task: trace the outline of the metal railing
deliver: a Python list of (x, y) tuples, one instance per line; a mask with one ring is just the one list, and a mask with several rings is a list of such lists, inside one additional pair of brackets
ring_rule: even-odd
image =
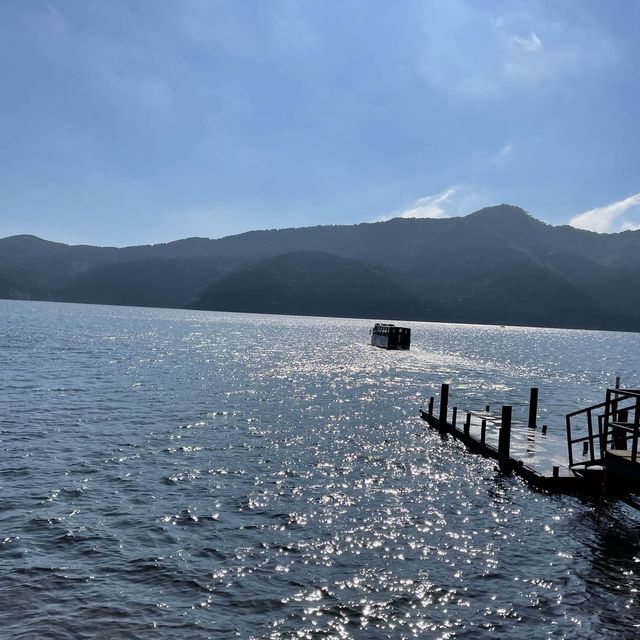
[[(606, 449), (628, 450), (631, 443), (631, 458), (635, 463), (638, 452), (638, 441), (640, 433), (640, 389), (607, 388), (605, 401), (579, 410), (566, 415), (567, 440), (569, 467), (600, 465), (604, 463)], [(574, 446), (583, 443), (582, 458), (578, 461), (574, 461)], [(574, 420), (580, 416), (586, 417), (586, 430), (584, 422), (579, 432)]]

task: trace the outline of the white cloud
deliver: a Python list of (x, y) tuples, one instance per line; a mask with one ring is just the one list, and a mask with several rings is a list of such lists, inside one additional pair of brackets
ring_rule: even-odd
[(604, 233), (608, 233), (629, 230), (634, 230), (640, 228), (640, 224), (627, 220), (618, 221), (621, 216), (630, 210), (634, 212), (636, 207), (640, 207), (640, 192), (624, 199), (605, 206), (592, 209), (579, 214), (573, 217), (569, 222), (571, 226), (582, 229)]
[(437, 194), (421, 197), (414, 201), (405, 209), (396, 213), (391, 217), (414, 218), (442, 218), (450, 216), (443, 207), (457, 192), (459, 188), (451, 186)]
[(465, 215), (490, 204), (495, 200), (482, 190), (473, 190), (467, 185), (450, 185), (438, 193), (421, 197), (415, 200), (402, 209), (395, 210), (388, 215), (379, 216), (375, 221), (380, 222), (389, 220), (393, 218), (444, 218)]
[(532, 31), (528, 37), (524, 38), (516, 35), (512, 37), (512, 41), (523, 49), (528, 52), (533, 53), (542, 49), (542, 43), (539, 37)]

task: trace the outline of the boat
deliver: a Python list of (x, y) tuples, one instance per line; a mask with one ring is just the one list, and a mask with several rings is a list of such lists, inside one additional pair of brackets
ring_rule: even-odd
[(370, 332), (371, 336), (371, 345), (386, 349), (407, 350), (410, 348), (410, 343), (411, 329), (406, 327), (400, 327), (393, 324), (376, 323), (374, 327)]

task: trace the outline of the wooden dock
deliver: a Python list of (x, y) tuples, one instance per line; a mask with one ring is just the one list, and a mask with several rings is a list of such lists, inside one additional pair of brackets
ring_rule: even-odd
[(456, 407), (449, 408), (449, 384), (442, 384), (438, 412), (434, 412), (434, 399), (430, 398), (428, 408), (420, 408), (420, 416), (433, 428), (446, 437), (452, 437), (466, 445), (469, 451), (497, 460), (499, 468), (503, 473), (512, 473), (521, 477), (534, 488), (554, 493), (600, 493), (604, 477), (604, 467), (591, 466), (588, 473), (576, 474), (567, 462), (558, 460), (560, 443), (555, 439), (555, 447), (546, 445), (546, 425), (539, 430), (536, 423), (537, 413), (538, 389), (532, 388), (530, 397), (528, 422), (517, 422), (512, 420), (512, 406), (504, 405), (499, 414), (492, 413), (487, 405), (484, 411), (466, 411), (463, 416)]

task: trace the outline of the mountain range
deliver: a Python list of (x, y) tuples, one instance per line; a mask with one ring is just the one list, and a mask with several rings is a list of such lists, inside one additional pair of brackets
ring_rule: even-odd
[(459, 322), (629, 330), (640, 331), (640, 296), (633, 292), (640, 279), (640, 231), (602, 234), (543, 223), (516, 206), (501, 205), (480, 210), (464, 217), (431, 219), (394, 219), (382, 222), (248, 232), (219, 239), (191, 238), (163, 244), (118, 248), (60, 244), (25, 235), (0, 239), (0, 298), (43, 300), (253, 312)]

